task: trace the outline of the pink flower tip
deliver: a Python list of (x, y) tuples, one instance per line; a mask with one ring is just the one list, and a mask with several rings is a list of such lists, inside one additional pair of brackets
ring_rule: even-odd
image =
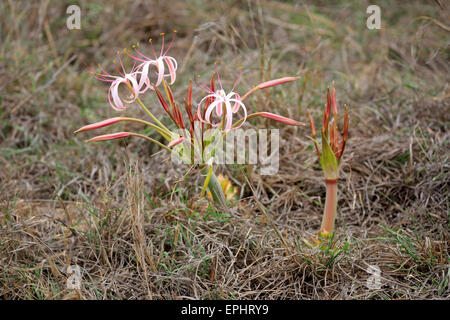
[(92, 130), (107, 126), (121, 121), (125, 119), (122, 117), (115, 117), (113, 118), (108, 119), (98, 122), (88, 125), (84, 126), (81, 128), (73, 132), (76, 133), (91, 130)]
[(132, 135), (132, 133), (130, 132), (117, 132), (119, 133), (115, 133), (97, 136), (86, 141), (89, 142), (94, 142), (110, 140), (118, 139), (126, 137)]
[(177, 145), (185, 141), (185, 138), (184, 137), (180, 137), (180, 138), (174, 140), (169, 143), (168, 146), (169, 148)]
[(298, 126), (304, 125), (304, 123), (300, 122), (290, 118), (285, 117), (275, 114), (267, 112), (262, 112), (257, 114), (258, 115), (269, 119), (274, 120), (287, 125)]
[(267, 81), (259, 84), (258, 83), (257, 88), (262, 89), (285, 83), (294, 81), (298, 79), (300, 77), (284, 77), (282, 78), (276, 79)]

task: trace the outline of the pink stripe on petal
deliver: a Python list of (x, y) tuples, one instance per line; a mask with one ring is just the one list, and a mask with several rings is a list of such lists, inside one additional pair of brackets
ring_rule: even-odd
[(173, 84), (175, 82), (176, 78), (175, 68), (172, 62), (169, 57), (164, 57), (164, 59), (169, 69), (169, 73), (170, 73), (171, 80), (170, 84)]
[(203, 122), (203, 120), (201, 114), (201, 107), (200, 103), (197, 107), (197, 116), (200, 121)]
[(202, 106), (203, 102), (209, 97), (204, 97), (197, 106), (197, 116), (198, 118), (201, 122), (205, 122), (202, 117)]
[(202, 106), (206, 100), (210, 98), (210, 97), (215, 95), (211, 94), (206, 96), (198, 103), (197, 108), (197, 113), (198, 117), (201, 122), (205, 122), (205, 121), (202, 117)]
[(171, 60), (173, 65), (174, 65), (174, 70), (176, 71), (178, 69), (178, 65), (176, 59), (172, 57), (168, 56), (170, 57), (167, 58)]
[(236, 92), (235, 97), (237, 101), (236, 101), (234, 106), (233, 107), (233, 113), (236, 113), (238, 111), (239, 107), (242, 104), (243, 106), (243, 103), (239, 103), (240, 102), (240, 98), (239, 93), (238, 95)]
[(233, 112), (232, 111), (231, 104), (227, 101), (225, 102), (226, 106), (226, 118), (225, 130), (226, 132), (230, 130), (232, 127), (232, 116)]
[(220, 116), (218, 117), (222, 116), (222, 108), (223, 104), (224, 103), (220, 102), (217, 104), (216, 111), (217, 116)]
[(157, 83), (154, 85), (159, 86), (161, 84), (162, 80), (163, 80), (165, 67), (164, 66), (163, 60), (161, 57), (157, 59), (158, 76)]
[(131, 82), (134, 93), (133, 91), (133, 99), (128, 102), (130, 103), (136, 100), (137, 96), (138, 98), (140, 88), (136, 79), (134, 75), (129, 75), (128, 74), (127, 79)]
[(205, 114), (205, 120), (209, 123), (211, 123), (210, 117), (213, 110), (216, 108), (216, 114), (218, 114), (219, 104), (220, 106), (220, 117), (222, 114), (222, 107), (223, 101), (216, 100), (218, 101), (215, 101), (211, 104), (209, 105), (207, 110)]
[[(141, 75), (139, 83), (139, 89), (141, 93), (145, 92), (148, 88), (148, 84), (147, 86), (148, 80), (148, 71), (150, 64), (146, 62), (139, 65), (138, 69), (141, 69)], [(146, 88), (143, 90), (140, 89), (145, 85), (146, 85)]]
[(211, 124), (211, 119), (210, 121), (211, 114), (214, 108), (211, 108), (211, 106), (209, 107), (208, 108), (205, 113), (205, 119), (204, 119), (207, 123)]
[(108, 100), (112, 108), (117, 111), (122, 111), (124, 108), (117, 107), (114, 100), (114, 97), (112, 102), (111, 98), (113, 87), (114, 84), (113, 83), (110, 87), (109, 91), (108, 92)]
[[(153, 66), (158, 70), (158, 66), (159, 66), (158, 62), (156, 60), (152, 60), (148, 62), (148, 66), (149, 68)], [(148, 90), (149, 87), (152, 90), (154, 90), (154, 87), (150, 84), (150, 80), (148, 76), (148, 71), (145, 78), (145, 82)], [(160, 83), (160, 82), (156, 84), (154, 85), (159, 85)], [(157, 81), (160, 81), (159, 76)]]
[(119, 111), (123, 110), (126, 108), (125, 107), (119, 96), (118, 92), (118, 88), (120, 84), (125, 80), (123, 79), (117, 79), (111, 86), (111, 93), (114, 104), (111, 104), (113, 108)]

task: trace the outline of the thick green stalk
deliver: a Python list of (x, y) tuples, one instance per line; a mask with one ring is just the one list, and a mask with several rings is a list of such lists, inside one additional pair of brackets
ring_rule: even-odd
[(321, 227), (319, 234), (324, 236), (331, 235), (334, 230), (334, 225), (336, 216), (337, 202), (337, 179), (333, 180), (326, 180), (326, 198), (325, 205), (324, 214)]
[[(214, 172), (212, 172), (208, 186), (208, 188), (211, 193), (214, 202), (221, 207), (222, 207), (226, 208), (227, 206), (226, 200), (223, 191), (222, 187), (216, 176)], [(206, 175), (208, 171), (208, 167), (206, 165), (202, 170), (202, 174)]]

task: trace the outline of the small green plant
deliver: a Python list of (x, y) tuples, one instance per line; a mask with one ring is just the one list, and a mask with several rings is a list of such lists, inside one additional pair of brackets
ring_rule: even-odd
[[(313, 140), (322, 168), (324, 175), (326, 187), (326, 198), (323, 218), (321, 227), (318, 234), (322, 237), (329, 237), (334, 231), (334, 227), (336, 215), (337, 203), (337, 187), (339, 172), (340, 161), (343, 154), (348, 136), (348, 111), (346, 107), (343, 117), (344, 121), (342, 139), (339, 139), (338, 121), (339, 117), (335, 94), (334, 86), (332, 85), (331, 94), (329, 88), (327, 91), (327, 102), (324, 109), (321, 145), (321, 152), (316, 137), (316, 133), (313, 120), (309, 113), (309, 117)], [(330, 122), (331, 116), (331, 110), (333, 110), (333, 118)]]

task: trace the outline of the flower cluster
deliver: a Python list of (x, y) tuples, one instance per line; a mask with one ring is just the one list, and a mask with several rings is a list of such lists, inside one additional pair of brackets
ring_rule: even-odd
[[(177, 127), (181, 129), (185, 128), (184, 119), (179, 106), (175, 101), (170, 86), (175, 82), (178, 64), (175, 58), (167, 55), (174, 41), (175, 35), (165, 51), (164, 49), (165, 34), (162, 33), (162, 46), (158, 56), (152, 44), (152, 39), (149, 40), (154, 58), (150, 58), (140, 51), (139, 43), (132, 46), (133, 50), (124, 49), (124, 53), (133, 59), (134, 65), (130, 72), (126, 72), (120, 53), (117, 52), (119, 63), (118, 76), (112, 75), (107, 72), (99, 65), (100, 70), (95, 77), (100, 80), (111, 83), (108, 94), (108, 99), (112, 108), (118, 111), (126, 110), (127, 106), (136, 101), (150, 116), (155, 123), (149, 123), (138, 119), (117, 117), (82, 127), (77, 132), (91, 130), (106, 126), (121, 121), (137, 121), (151, 126), (165, 138), (169, 140), (169, 146), (173, 146), (184, 141), (186, 137), (179, 137), (175, 140), (171, 140), (176, 135), (160, 122), (145, 106), (138, 97), (149, 89), (154, 91), (163, 108)], [(192, 111), (192, 82), (189, 83), (187, 100), (185, 100), (185, 108), (189, 121), (191, 132), (195, 122), (199, 121), (214, 127), (219, 127), (225, 132), (241, 126), (247, 118), (259, 116), (271, 119), (289, 125), (301, 125), (301, 122), (268, 112), (261, 112), (248, 115), (243, 100), (258, 89), (262, 89), (288, 82), (295, 81), (298, 77), (288, 77), (267, 81), (255, 86), (251, 90), (241, 97), (235, 90), (241, 75), (237, 79), (232, 89), (227, 93), (224, 89), (216, 67), (216, 72), (220, 87), (216, 89), (214, 83), (214, 73), (211, 79), (211, 83), (209, 87), (200, 80), (199, 87), (203, 89), (206, 94), (197, 105), (197, 112)], [(130, 95), (122, 98), (119, 93), (119, 87), (122, 83), (130, 89)], [(233, 124), (233, 117), (240, 109), (245, 116)], [(122, 133), (110, 135), (111, 139), (128, 136)], [(221, 120), (213, 124), (213, 111)], [(167, 98), (163, 94), (158, 87), (162, 84)], [(157, 76), (153, 83), (150, 76), (153, 72)], [(107, 140), (109, 135), (104, 135), (101, 140)], [(100, 141), (97, 137), (89, 141)], [(165, 81), (169, 76), (170, 82)]]
[[(166, 144), (142, 134), (127, 132), (118, 132), (95, 137), (87, 141), (103, 141), (134, 136), (146, 139), (173, 153), (176, 145), (187, 143), (192, 150), (194, 145), (200, 146), (200, 152), (202, 160), (205, 149), (210, 143), (204, 130), (214, 127), (220, 135), (225, 135), (228, 131), (238, 128), (248, 119), (254, 117), (263, 117), (277, 121), (284, 124), (297, 126), (302, 124), (301, 122), (269, 112), (261, 112), (248, 115), (244, 100), (253, 93), (258, 90), (289, 82), (295, 81), (298, 77), (288, 77), (267, 81), (259, 84), (242, 96), (235, 90), (241, 76), (241, 72), (231, 90), (227, 91), (223, 88), (217, 67), (211, 78), (209, 87), (199, 79), (194, 82), (204, 91), (205, 95), (198, 100), (199, 102), (194, 106), (192, 94), (192, 81), (188, 82), (187, 97), (184, 101), (187, 123), (184, 118), (179, 104), (175, 101), (171, 86), (176, 80), (178, 64), (175, 58), (167, 55), (175, 39), (175, 30), (174, 35), (166, 51), (164, 47), (165, 35), (161, 33), (162, 39), (162, 46), (158, 56), (153, 46), (151, 39), (149, 40), (154, 57), (153, 59), (142, 53), (138, 42), (131, 50), (124, 49), (124, 53), (133, 60), (134, 64), (130, 72), (126, 72), (120, 52), (117, 53), (119, 62), (117, 69), (118, 75), (111, 75), (100, 66), (100, 71), (96, 74), (96, 78), (102, 81), (110, 82), (108, 97), (109, 102), (112, 108), (118, 111), (124, 110), (132, 103), (137, 102), (151, 118), (152, 122), (126, 117), (116, 117), (85, 126), (74, 132), (79, 132), (97, 129), (123, 121), (134, 121), (149, 126), (161, 135), (167, 142)], [(158, 119), (141, 100), (139, 96), (149, 90), (155, 93), (162, 107), (176, 127), (176, 131), (171, 130)], [(206, 180), (212, 194), (218, 194), (217, 190), (212, 190), (211, 186), (218, 185), (217, 181), (209, 183), (213, 171), (210, 166)], [(126, 85), (130, 93), (125, 98), (120, 94), (119, 89), (120, 85)], [(233, 118), (239, 113), (243, 113), (243, 117), (233, 123)], [(219, 83), (219, 88), (215, 87), (215, 79), (216, 75)], [(194, 132), (197, 127), (201, 128), (200, 133)], [(166, 81), (169, 77), (171, 81)], [(219, 119), (214, 120), (214, 116)], [(206, 160), (202, 165), (206, 165)]]
[[(121, 56), (119, 50), (117, 54), (120, 66), (118, 69), (119, 76), (115, 76), (108, 73), (99, 65), (100, 70), (96, 76), (99, 81), (111, 82), (108, 96), (109, 102), (112, 108), (118, 111), (126, 110), (126, 105), (130, 104), (136, 100), (140, 94), (144, 93), (149, 88), (153, 90), (162, 83), (164, 77), (170, 77), (172, 85), (176, 79), (177, 61), (172, 57), (166, 55), (171, 46), (175, 37), (173, 37), (169, 47), (164, 52), (164, 34), (161, 34), (163, 38), (163, 42), (159, 58), (157, 55), (152, 45), (151, 45), (154, 56), (154, 59), (148, 57), (139, 50), (139, 43), (133, 46), (136, 55), (132, 55), (125, 47), (124, 52), (134, 60), (134, 65), (131, 71), (127, 73), (122, 62)], [(131, 89), (131, 95), (127, 100), (119, 97), (119, 85), (126, 84)], [(151, 66), (156, 70), (157, 78), (155, 85), (151, 85), (149, 74)], [(165, 74), (165, 64), (169, 70), (169, 73)], [(151, 43), (151, 39), (148, 41)]]

